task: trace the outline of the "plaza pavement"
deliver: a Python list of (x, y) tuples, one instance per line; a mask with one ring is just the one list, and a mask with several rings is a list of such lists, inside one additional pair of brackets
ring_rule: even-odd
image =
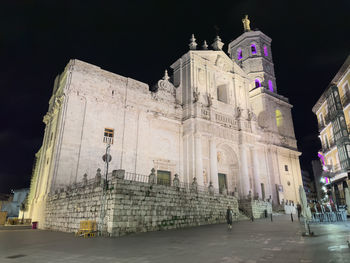
[(319, 263), (326, 262), (340, 263), (345, 262), (350, 262), (350, 250), (347, 245), (350, 232), (350, 222), (318, 225), (312, 225), (310, 229), (316, 233), (316, 237), (302, 237), (302, 227), (298, 221), (291, 222), (290, 216), (275, 216), (273, 222), (266, 219), (251, 221), (234, 222), (232, 231), (227, 230), (226, 224), (204, 226), (175, 230), (134, 234), (116, 238), (76, 238), (74, 234), (48, 231), (26, 229), (22, 230), (8, 230), (0, 229), (0, 263), (15, 262), (27, 263), (54, 262), (76, 263), (80, 262), (127, 263), (137, 263), (141, 262), (148, 263), (158, 262), (167, 263), (205, 262), (238, 263), (245, 262), (249, 263), (266, 262), (300, 262), (304, 263), (315, 262)]

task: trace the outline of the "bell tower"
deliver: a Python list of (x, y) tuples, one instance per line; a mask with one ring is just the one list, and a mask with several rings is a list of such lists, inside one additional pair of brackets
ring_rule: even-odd
[(277, 89), (271, 50), (271, 39), (259, 30), (251, 30), (248, 15), (246, 15), (242, 20), (244, 28), (244, 33), (229, 44), (228, 51), (230, 58), (242, 67), (242, 68), (254, 81), (251, 86), (251, 90), (258, 87), (263, 87), (272, 92), (277, 93)]

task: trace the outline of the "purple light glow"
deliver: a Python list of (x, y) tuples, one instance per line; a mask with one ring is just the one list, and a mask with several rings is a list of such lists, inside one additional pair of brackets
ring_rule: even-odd
[(268, 56), (268, 51), (266, 46), (264, 46), (264, 55), (267, 56)]
[(257, 53), (256, 49), (256, 45), (254, 44), (251, 45), (251, 50), (252, 54), (256, 54)]
[(261, 83), (259, 79), (255, 79), (255, 86), (256, 88), (261, 87)]
[(330, 183), (328, 182), (330, 182), (328, 177), (325, 177), (325, 183), (328, 184)]
[(273, 84), (271, 80), (269, 80), (268, 83), (269, 90), (272, 92), (274, 92)]
[(320, 152), (318, 152), (318, 156), (321, 160), (323, 166), (325, 166), (325, 162), (323, 154)]
[(241, 60), (242, 58), (242, 50), (240, 49), (236, 52), (238, 52), (237, 57), (238, 60)]

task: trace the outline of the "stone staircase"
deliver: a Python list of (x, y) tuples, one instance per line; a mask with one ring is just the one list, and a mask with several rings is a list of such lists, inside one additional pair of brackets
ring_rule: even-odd
[(237, 221), (240, 221), (251, 220), (247, 213), (247, 212), (240, 208), (239, 209), (238, 214)]

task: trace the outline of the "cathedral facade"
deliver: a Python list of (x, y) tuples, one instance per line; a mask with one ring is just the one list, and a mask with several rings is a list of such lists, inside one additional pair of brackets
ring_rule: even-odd
[(94, 177), (98, 168), (104, 170), (105, 164), (102, 159), (108, 144), (112, 158), (109, 164), (110, 171), (119, 169), (138, 174), (149, 174), (153, 167), (159, 179), (171, 182), (176, 173), (182, 183), (191, 183), (195, 177), (199, 186), (207, 187), (211, 184), (220, 191), (234, 192), (241, 198), (252, 196), (278, 204), (285, 200), (298, 202), (298, 187), (302, 184), (299, 158), (291, 115), (292, 106), (284, 96), (278, 95), (271, 49), (271, 39), (260, 31), (250, 29), (245, 20), (245, 33), (229, 43), (227, 54), (222, 49), (224, 44), (217, 35), (210, 48), (205, 42), (200, 49), (193, 35), (190, 41), (189, 51), (170, 66), (172, 72), (169, 77), (167, 71), (153, 88), (144, 83), (103, 70), (99, 67), (75, 59), (70, 61), (63, 72), (55, 80), (52, 96), (49, 102), (49, 109), (43, 120), (46, 125), (42, 146), (36, 156), (30, 195), (29, 217), (34, 221), (43, 221), (46, 197), (49, 193), (80, 181), (85, 173), (88, 179)]

